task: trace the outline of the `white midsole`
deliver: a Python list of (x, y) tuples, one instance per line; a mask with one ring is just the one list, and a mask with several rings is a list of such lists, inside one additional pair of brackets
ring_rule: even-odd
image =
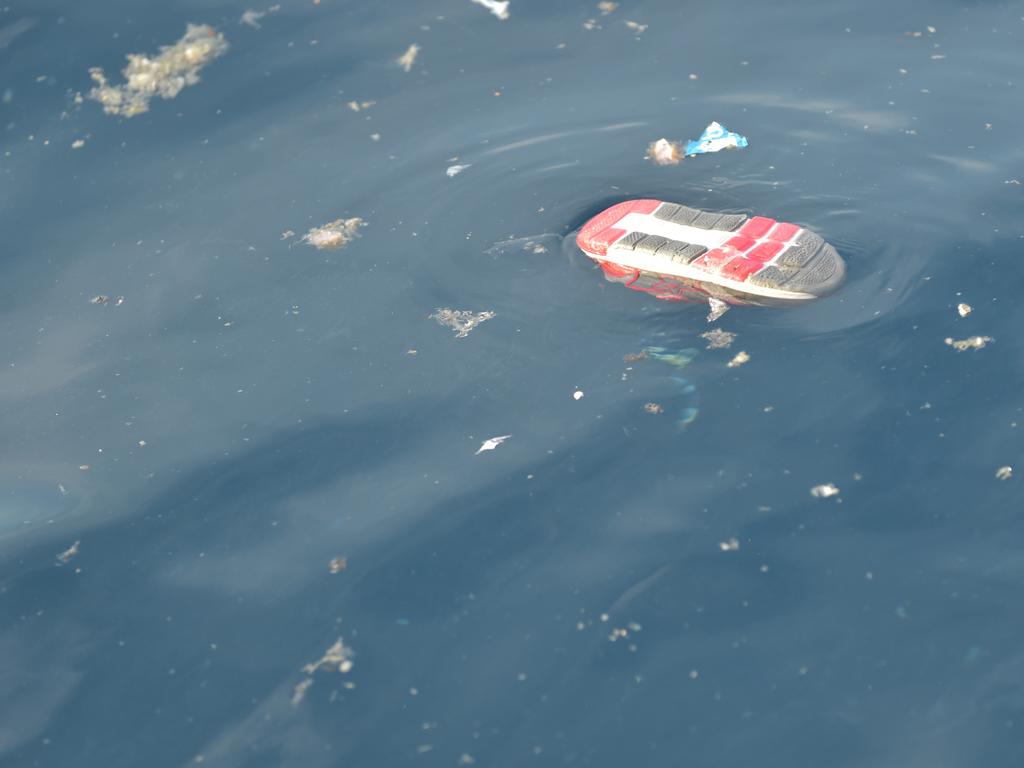
[(719, 247), (737, 234), (729, 231), (703, 229), (687, 225), (680, 224), (658, 218), (652, 214), (629, 213), (613, 225), (617, 229), (624, 229), (628, 232), (637, 231), (697, 245), (703, 246), (711, 250)]

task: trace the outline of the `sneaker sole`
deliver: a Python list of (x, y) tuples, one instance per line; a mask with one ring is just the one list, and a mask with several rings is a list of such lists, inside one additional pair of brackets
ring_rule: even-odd
[(589, 220), (577, 235), (577, 245), (601, 266), (608, 278), (664, 299), (681, 300), (714, 296), (728, 301), (770, 304), (802, 303), (832, 293), (845, 277), (845, 264), (834, 248), (816, 234), (797, 225), (763, 217), (709, 212), (652, 199), (641, 199), (617, 203)]

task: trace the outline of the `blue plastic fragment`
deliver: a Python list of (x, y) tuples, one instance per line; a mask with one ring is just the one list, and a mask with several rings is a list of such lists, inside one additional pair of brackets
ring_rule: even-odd
[(720, 150), (730, 148), (743, 148), (748, 146), (748, 141), (744, 136), (727, 130), (724, 126), (717, 122), (711, 122), (697, 140), (688, 141), (684, 152), (688, 156), (721, 151)]

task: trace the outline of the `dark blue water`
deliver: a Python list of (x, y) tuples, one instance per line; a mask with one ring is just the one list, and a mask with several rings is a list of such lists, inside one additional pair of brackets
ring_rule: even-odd
[[(248, 5), (232, 0), (30, 2), (0, 8), (0, 222), (3, 231), (0, 396), (0, 764), (12, 766), (705, 766), (937, 768), (1024, 765), (1024, 520), (1019, 476), (996, 479), (997, 469), (1021, 465), (1022, 334), (1024, 4), (1017, 2), (690, 3), (626, 0), (605, 16), (589, 1), (512, 0), (506, 22), (467, 0), (283, 2), (254, 26), (238, 22)], [(795, 221), (824, 235), (848, 261), (849, 279), (836, 295), (799, 310), (737, 308), (709, 326), (706, 307), (661, 302), (608, 282), (572, 245), (571, 231), (610, 202), (641, 196)], [(174, 44), (190, 22), (213, 25), (231, 46), (191, 87), (131, 118), (107, 114), (88, 97), (90, 66), (119, 83), (125, 56)], [(750, 147), (658, 168), (643, 159), (651, 140), (694, 138), (714, 118), (750, 138)], [(346, 248), (323, 252), (298, 241), (309, 228), (352, 216), (366, 222)], [(496, 314), (461, 339), (428, 316), (444, 307)], [(709, 350), (701, 335), (714, 326), (738, 334), (732, 348)], [(685, 365), (634, 357), (651, 345), (692, 360)], [(995, 341), (960, 353), (943, 341), (979, 335)], [(414, 42), (422, 48), (408, 73), (394, 62)], [(840, 493), (816, 499), (809, 489), (831, 482)], [(495, 450), (475, 453), (486, 438), (507, 436)]]

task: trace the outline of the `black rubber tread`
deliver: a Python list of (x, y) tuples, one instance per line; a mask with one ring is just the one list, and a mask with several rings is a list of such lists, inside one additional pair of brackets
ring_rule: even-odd
[(748, 221), (749, 217), (742, 214), (727, 214), (722, 216), (716, 225), (715, 229), (720, 229), (732, 231), (739, 229), (742, 225)]
[(787, 282), (796, 274), (796, 270), (789, 269), (783, 270), (773, 264), (762, 269), (748, 278), (747, 282), (760, 287), (779, 288), (786, 286)]
[(703, 229), (715, 229), (719, 220), (723, 218), (721, 214), (706, 212), (700, 212), (689, 225), (692, 226)]
[(657, 252), (659, 248), (671, 242), (669, 239), (661, 236), (647, 234), (641, 240), (636, 243), (634, 250), (638, 252), (643, 252), (653, 254)]
[(805, 231), (798, 238), (795, 244), (783, 252), (778, 258), (776, 263), (782, 266), (795, 267), (805, 267), (818, 254), (825, 243), (823, 239), (816, 235)]
[(691, 225), (694, 219), (704, 212), (685, 206), (665, 203), (654, 212), (655, 217), (664, 220), (683, 225)]
[(678, 214), (682, 206), (678, 204), (670, 203), (663, 203), (654, 211), (654, 216), (659, 219), (672, 221), (674, 216)]
[(614, 247), (633, 250), (637, 244), (647, 235), (643, 232), (633, 231), (616, 242)]
[(677, 245), (673, 246), (672, 250), (669, 254), (670, 258), (674, 261), (681, 264), (688, 264), (703, 254), (707, 252), (707, 248), (699, 245), (684, 243), (677, 241)]
[(840, 261), (833, 248), (822, 249), (821, 256), (805, 267), (797, 271), (795, 275), (786, 283), (787, 290), (799, 290), (811, 293), (817, 293), (834, 281), (840, 268)]

